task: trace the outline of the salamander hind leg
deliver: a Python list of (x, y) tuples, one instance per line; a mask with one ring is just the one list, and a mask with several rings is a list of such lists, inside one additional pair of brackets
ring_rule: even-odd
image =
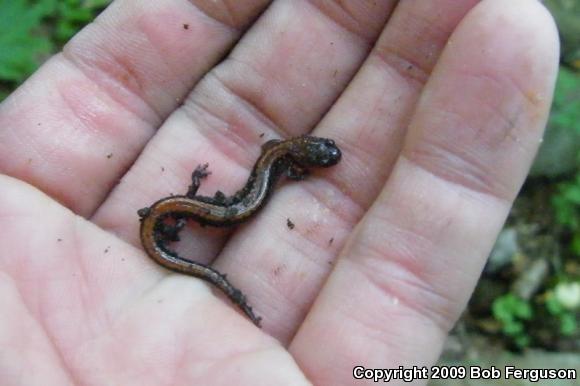
[(189, 198), (194, 198), (201, 184), (201, 180), (205, 178), (212, 173), (208, 170), (208, 163), (197, 166), (193, 172), (191, 177), (192, 183), (188, 188), (186, 195)]
[(187, 222), (184, 218), (176, 219), (175, 224), (162, 223), (158, 226), (157, 233), (163, 241), (176, 242), (180, 240), (179, 236), (179, 232), (183, 229)]

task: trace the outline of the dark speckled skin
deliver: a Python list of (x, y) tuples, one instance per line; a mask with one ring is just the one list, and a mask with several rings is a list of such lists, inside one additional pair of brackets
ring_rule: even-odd
[[(198, 166), (192, 175), (192, 183), (186, 195), (166, 197), (156, 202), (150, 207), (138, 211), (141, 221), (140, 237), (144, 248), (150, 257), (164, 267), (201, 278), (217, 286), (259, 327), (261, 318), (255, 315), (241, 292), (230, 284), (222, 274), (208, 266), (180, 257), (164, 245), (168, 241), (177, 241), (179, 232), (185, 224), (185, 219), (191, 219), (203, 225), (222, 227), (234, 225), (246, 221), (260, 210), (266, 203), (278, 178), (284, 173), (291, 179), (300, 180), (304, 178), (309, 167), (331, 167), (341, 160), (341, 152), (333, 140), (310, 136), (302, 136), (287, 140), (270, 140), (262, 146), (263, 152), (256, 162), (245, 186), (232, 196), (226, 196), (218, 191), (214, 197), (200, 196), (196, 195), (202, 179), (208, 175), (207, 165)], [(165, 223), (168, 218), (176, 221), (175, 226)]]

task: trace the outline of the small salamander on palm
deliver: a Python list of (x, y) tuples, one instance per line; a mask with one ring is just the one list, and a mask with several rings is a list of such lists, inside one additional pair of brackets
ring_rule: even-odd
[[(206, 280), (220, 289), (259, 327), (261, 319), (255, 315), (242, 292), (229, 283), (225, 275), (208, 266), (179, 256), (173, 251), (167, 248), (166, 243), (179, 240), (178, 234), (189, 219), (204, 225), (219, 227), (235, 225), (247, 220), (258, 212), (265, 204), (271, 193), (278, 178), (285, 173), (289, 179), (302, 180), (307, 175), (309, 167), (331, 167), (341, 160), (341, 152), (333, 140), (311, 136), (302, 136), (286, 140), (271, 140), (262, 145), (262, 153), (256, 162), (248, 180), (243, 188), (230, 197), (219, 191), (212, 197), (196, 195), (202, 179), (209, 175), (208, 164), (197, 166), (192, 175), (192, 182), (186, 194), (181, 196), (172, 196), (161, 199), (150, 206), (137, 211), (141, 221), (140, 234), (142, 245), (149, 256), (159, 264), (169, 269), (194, 276)], [(167, 220), (174, 220), (171, 225)]]

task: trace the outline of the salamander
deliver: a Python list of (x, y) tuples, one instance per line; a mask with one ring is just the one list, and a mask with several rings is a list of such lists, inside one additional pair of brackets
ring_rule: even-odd
[(341, 158), (341, 152), (333, 140), (311, 136), (302, 136), (286, 140), (271, 140), (262, 145), (262, 153), (256, 162), (244, 187), (230, 197), (218, 190), (213, 197), (196, 195), (202, 180), (209, 175), (208, 164), (200, 165), (193, 171), (190, 185), (186, 194), (162, 198), (150, 206), (139, 210), (140, 223), (140, 238), (145, 251), (156, 262), (166, 268), (200, 278), (216, 286), (260, 328), (261, 318), (256, 316), (247, 302), (245, 295), (227, 280), (226, 276), (211, 267), (180, 256), (166, 246), (167, 242), (180, 240), (178, 234), (185, 225), (187, 220), (193, 220), (204, 226), (222, 227), (235, 225), (247, 220), (256, 214), (267, 202), (279, 177), (284, 174), (290, 179), (302, 181), (308, 173), (308, 167), (329, 167), (337, 164)]

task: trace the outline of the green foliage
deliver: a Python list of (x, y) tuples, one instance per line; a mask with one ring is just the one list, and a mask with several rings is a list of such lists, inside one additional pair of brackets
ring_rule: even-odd
[[(550, 198), (554, 216), (545, 216), (551, 221), (547, 227), (553, 240), (564, 246), (562, 256), (546, 256), (558, 262), (553, 265), (555, 274), (551, 275), (544, 280), (546, 287), (529, 301), (525, 301), (510, 293), (495, 299), (492, 305), (492, 313), (494, 318), (501, 323), (503, 335), (519, 349), (544, 340), (547, 334), (555, 339), (578, 335), (577, 305), (580, 300), (580, 286), (577, 282), (575, 270), (567, 271), (567, 261), (575, 261), (580, 254), (580, 154), (574, 149), (569, 156), (570, 166), (566, 180), (552, 180), (549, 191), (553, 192)], [(580, 75), (561, 66), (558, 76), (549, 123), (551, 129), (557, 128), (559, 134), (564, 136), (562, 142), (574, 143), (580, 135)], [(561, 162), (562, 154), (555, 151), (553, 156)], [(545, 191), (547, 183), (543, 180), (540, 188)]]
[(492, 304), (492, 316), (500, 323), (502, 335), (511, 346), (521, 350), (539, 342), (538, 337), (545, 339), (547, 330), (555, 340), (564, 337), (577, 337), (579, 333), (578, 314), (580, 307), (580, 282), (570, 279), (562, 278), (544, 292), (537, 295), (530, 300), (524, 300), (511, 292), (497, 297)]
[(570, 70), (565, 67), (561, 66), (559, 70), (549, 123), (550, 127), (556, 125), (574, 130), (580, 133), (580, 75)]
[(575, 255), (580, 256), (580, 172), (578, 172), (573, 179), (558, 184), (557, 188), (557, 192), (552, 198), (552, 204), (554, 208), (557, 222), (561, 225), (571, 234), (572, 240), (570, 246), (572, 251)]
[(56, 41), (63, 43), (69, 40), (73, 36), (85, 25), (92, 21), (95, 16), (100, 10), (108, 5), (111, 0), (94, 0), (90, 1), (76, 0), (53, 0), (55, 8), (55, 16), (56, 26), (54, 36)]
[(512, 293), (508, 293), (495, 299), (492, 305), (492, 313), (495, 319), (501, 323), (503, 334), (507, 337), (519, 348), (526, 348), (530, 343), (530, 337), (527, 333), (525, 327), (525, 321), (532, 319), (533, 314), (531, 305), (526, 301), (519, 298)]
[[(571, 235), (570, 249), (575, 255), (580, 256), (580, 154), (578, 154), (576, 172), (572, 178), (557, 185), (556, 192), (552, 198), (552, 203), (555, 213), (556, 221), (563, 226), (565, 231)], [(553, 108), (549, 123), (552, 125), (557, 125), (580, 133), (580, 76), (573, 72), (562, 67), (559, 73), (557, 85), (555, 92)]]
[(85, 25), (91, 21), (101, 9), (105, 7), (112, 0), (38, 0), (34, 1), (26, 0), (0, 0), (0, 102), (14, 88), (36, 70), (43, 60), (60, 47)]
[(54, 46), (48, 37), (41, 34), (41, 21), (50, 11), (50, 6), (44, 1), (38, 1), (33, 7), (24, 0), (0, 0), (0, 46), (0, 79), (7, 81), (20, 82), (36, 69), (39, 59), (50, 52)]
[[(546, 308), (549, 314), (553, 316), (557, 319), (559, 323), (560, 333), (565, 336), (570, 336), (578, 331), (578, 323), (575, 312), (565, 305), (554, 293), (554, 291), (550, 291), (546, 299)], [(559, 286), (565, 285), (564, 283)]]
[(565, 336), (569, 336), (574, 334), (578, 327), (575, 315), (574, 313), (565, 309), (558, 301), (554, 296), (548, 296), (546, 303), (546, 308), (550, 314), (558, 319), (559, 323), (560, 333)]

